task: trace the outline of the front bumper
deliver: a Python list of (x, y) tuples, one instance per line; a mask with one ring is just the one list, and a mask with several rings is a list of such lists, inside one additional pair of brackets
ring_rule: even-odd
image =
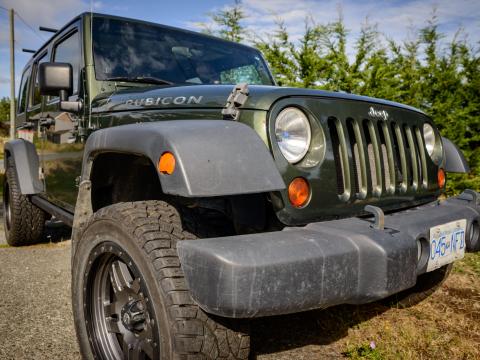
[(289, 228), (276, 232), (179, 242), (177, 246), (180, 259), (191, 294), (196, 303), (207, 312), (225, 317), (246, 318), (292, 313), (339, 304), (361, 304), (384, 298), (415, 285), (417, 276), (425, 272), (429, 253), (429, 229), (434, 226), (462, 219), (467, 219), (466, 251), (480, 251), (478, 228), (469, 225), (480, 222), (480, 194), (470, 192), (445, 200), (384, 216), (385, 226), (383, 230), (374, 228), (372, 219), (353, 218), (310, 224), (304, 227)]

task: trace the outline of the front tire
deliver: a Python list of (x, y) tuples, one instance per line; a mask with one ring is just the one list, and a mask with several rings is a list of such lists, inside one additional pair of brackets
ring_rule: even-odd
[(125, 358), (130, 357), (144, 359), (247, 359), (249, 352), (249, 337), (240, 324), (206, 314), (193, 301), (187, 288), (176, 250), (176, 243), (180, 240), (194, 240), (202, 223), (197, 221), (188, 213), (182, 214), (173, 206), (161, 201), (140, 202), (116, 204), (99, 210), (82, 230), (75, 246), (72, 275), (72, 296), (76, 330), (82, 356), (87, 359), (100, 358)]
[(3, 187), (3, 203), (5, 236), (8, 244), (12, 246), (20, 246), (31, 245), (39, 242), (43, 239), (45, 224), (48, 215), (42, 210), (33, 204), (27, 196), (22, 194), (18, 185), (16, 169), (14, 163), (14, 159), (11, 157), (7, 159), (7, 164)]

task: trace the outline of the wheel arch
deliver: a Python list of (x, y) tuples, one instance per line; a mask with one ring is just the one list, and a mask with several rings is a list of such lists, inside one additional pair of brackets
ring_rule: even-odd
[[(134, 201), (159, 199), (165, 196), (173, 196), (183, 199), (209, 198), (214, 199), (239, 196), (254, 196), (284, 189), (285, 184), (266, 145), (252, 128), (242, 123), (220, 120), (176, 120), (158, 122), (123, 125), (97, 131), (90, 135), (85, 146), (82, 174), (75, 212), (73, 236), (75, 239), (76, 229), (81, 227), (93, 213), (101, 207), (122, 201)], [(157, 169), (157, 164), (161, 155), (167, 151), (172, 152), (176, 160), (175, 171), (170, 175), (160, 173)], [(109, 192), (114, 180), (118, 182), (110, 198), (100, 198)], [(251, 208), (241, 201), (237, 207), (242, 209)]]
[(174, 154), (176, 161), (175, 171), (170, 175), (157, 173), (164, 193), (185, 197), (205, 197), (224, 196), (285, 190), (285, 184), (267, 147), (255, 131), (247, 125), (231, 121), (217, 120), (177, 120), (148, 123), (133, 124), (118, 126), (94, 132), (88, 139), (85, 150), (82, 175), (82, 180), (90, 179), (91, 164), (100, 153), (111, 152), (132, 154), (147, 157), (155, 167), (162, 154), (168, 151)]
[(445, 171), (455, 173), (469, 173), (470, 169), (467, 161), (462, 151), (458, 147), (457, 145), (447, 138), (443, 137), (442, 136), (442, 140), (444, 148), (444, 152), (445, 156), (444, 163)]
[(4, 144), (4, 168), (7, 169), (12, 158), (15, 167), (15, 171), (21, 194), (24, 195), (31, 195), (43, 192), (45, 188), (43, 183), (40, 179), (39, 174), (40, 164), (39, 157), (34, 144), (23, 139), (15, 139)]
[(144, 155), (121, 152), (103, 152), (98, 154), (93, 160), (90, 174), (92, 211), (94, 212), (104, 207), (120, 202), (127, 202), (160, 199), (163, 193), (159, 177), (154, 165), (149, 158)]

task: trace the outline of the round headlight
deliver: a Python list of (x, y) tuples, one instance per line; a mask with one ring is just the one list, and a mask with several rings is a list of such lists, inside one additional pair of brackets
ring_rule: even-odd
[(424, 123), (423, 128), (423, 133), (426, 149), (430, 157), (432, 157), (434, 153), (435, 149), (436, 141), (436, 134), (433, 128), (430, 124), (426, 123)]
[(278, 145), (284, 157), (291, 163), (297, 163), (303, 158), (309, 149), (311, 138), (311, 131), (310, 124), (306, 115), (302, 111), (297, 108), (289, 107), (280, 112), (275, 121), (275, 134)]
[(426, 149), (428, 154), (434, 163), (438, 165), (442, 161), (443, 153), (443, 146), (442, 141), (437, 131), (433, 127), (433, 126), (427, 123), (424, 123), (423, 128), (423, 135)]

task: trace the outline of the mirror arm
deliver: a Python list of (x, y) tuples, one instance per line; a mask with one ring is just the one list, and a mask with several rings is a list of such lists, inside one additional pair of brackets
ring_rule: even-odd
[(61, 90), (60, 89), (59, 94), (60, 101), (67, 101), (68, 99), (68, 92), (65, 90)]
[(75, 113), (79, 112), (83, 109), (83, 105), (82, 101), (60, 101), (60, 110), (68, 112), (71, 112)]

